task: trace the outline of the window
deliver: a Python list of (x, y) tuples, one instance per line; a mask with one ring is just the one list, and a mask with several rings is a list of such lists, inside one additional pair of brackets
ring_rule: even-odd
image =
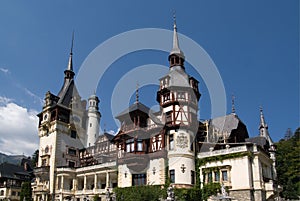
[(184, 100), (185, 98), (185, 92), (177, 92), (177, 99), (180, 100)]
[(152, 151), (155, 152), (156, 150), (156, 137), (154, 137), (156, 136), (152, 137)]
[(143, 151), (143, 141), (141, 140), (137, 140), (137, 151)]
[(146, 185), (146, 174), (133, 174), (132, 177), (132, 184), (133, 186), (137, 186)]
[(71, 138), (72, 138), (76, 139), (77, 133), (75, 130), (71, 130)]
[(92, 123), (91, 122), (89, 126), (92, 127)]
[(219, 171), (215, 171), (214, 174), (214, 181), (219, 182), (220, 180), (220, 172)]
[(16, 196), (16, 191), (12, 191), (12, 196)]
[(174, 149), (174, 138), (173, 134), (169, 136), (169, 149), (172, 150)]
[(134, 152), (134, 139), (130, 139), (126, 141), (126, 152)]
[(170, 179), (171, 183), (175, 183), (175, 170), (173, 169), (169, 171), (170, 175)]
[(195, 171), (191, 171), (191, 184), (195, 184)]
[(160, 150), (162, 149), (162, 135), (158, 135), (157, 145), (157, 149)]
[(68, 161), (68, 167), (72, 167), (71, 168), (75, 167), (75, 162), (71, 161)]
[(212, 172), (209, 172), (208, 175), (208, 183), (211, 183), (212, 181)]
[(166, 123), (171, 123), (172, 121), (172, 111), (170, 111), (166, 113)]
[(42, 166), (47, 166), (47, 159), (42, 159)]
[(222, 180), (224, 181), (228, 181), (228, 174), (227, 170), (222, 170)]
[(162, 89), (168, 87), (169, 83), (169, 77), (166, 77), (162, 79), (161, 82), (161, 87)]
[(0, 192), (0, 196), (3, 196), (4, 194), (4, 190), (1, 190)]
[(68, 150), (68, 154), (74, 156), (76, 156), (76, 150), (75, 149), (69, 148)]
[(163, 95), (164, 100), (163, 98), (164, 102), (171, 100), (170, 99), (170, 93), (166, 93), (165, 95)]

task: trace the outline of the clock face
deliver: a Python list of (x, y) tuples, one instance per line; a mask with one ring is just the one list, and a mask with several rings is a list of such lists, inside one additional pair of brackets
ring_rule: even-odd
[(48, 113), (44, 114), (43, 119), (45, 122), (48, 118), (48, 114), (46, 114)]
[(49, 152), (49, 148), (48, 145), (45, 149), (45, 153), (48, 153)]

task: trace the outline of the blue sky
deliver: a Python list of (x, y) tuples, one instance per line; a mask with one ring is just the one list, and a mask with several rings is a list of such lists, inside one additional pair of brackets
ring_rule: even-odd
[[(231, 109), (231, 94), (235, 96), (236, 113), (247, 126), (250, 136), (258, 135), (259, 115), (259, 106), (263, 107), (266, 120), (269, 126), (270, 134), (274, 141), (281, 139), (288, 128), (295, 130), (299, 125), (299, 1), (260, 0), (194, 1), (77, 1), (73, 0), (44, 2), (36, 1), (16, 1), (2, 0), (0, 4), (0, 141), (0, 152), (19, 154), (23, 153), (30, 154), (37, 148), (38, 138), (35, 114), (43, 109), (41, 103), (45, 93), (49, 90), (56, 94), (62, 85), (63, 81), (63, 72), (66, 67), (71, 44), (71, 34), (75, 30), (74, 53), (74, 70), (76, 74), (87, 56), (99, 45), (113, 36), (131, 30), (145, 28), (156, 28), (172, 30), (173, 23), (172, 14), (176, 9), (178, 32), (196, 41), (209, 55), (214, 62), (222, 78), (226, 90), (228, 114)], [(117, 127), (112, 116), (110, 104), (113, 89), (120, 78), (135, 67), (152, 63), (168, 66), (167, 57), (169, 53), (153, 50), (146, 50), (131, 53), (118, 59), (110, 66), (101, 79), (96, 92), (101, 101), (100, 110), (102, 114), (101, 127), (110, 130), (116, 131)], [(202, 94), (199, 105), (201, 119), (207, 119), (211, 117), (211, 103), (208, 90), (200, 75), (187, 64), (186, 71), (200, 81), (199, 87)], [(155, 104), (157, 86), (152, 85), (140, 88), (140, 101), (151, 107)], [(132, 82), (136, 83), (138, 79), (132, 78)], [(23, 146), (14, 147), (17, 142)], [(172, 39), (170, 38), (170, 50)]]

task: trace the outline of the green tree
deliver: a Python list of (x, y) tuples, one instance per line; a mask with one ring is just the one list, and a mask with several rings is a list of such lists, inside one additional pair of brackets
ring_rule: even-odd
[(288, 199), (298, 199), (298, 196), (300, 196), (300, 156), (299, 158), (300, 150), (300, 139), (299, 141), (300, 133), (300, 126), (291, 138), (286, 140), (280, 140), (277, 144), (276, 142), (277, 148), (277, 154), (276, 158), (277, 164), (277, 173), (279, 185), (281, 185), (283, 189), (281, 193), (281, 197)]
[(32, 194), (31, 183), (29, 182), (23, 182), (21, 187), (20, 200), (21, 201), (30, 201), (32, 198)]
[(98, 194), (97, 194), (93, 196), (93, 201), (99, 201), (100, 199)]
[(39, 155), (39, 150), (36, 150), (33, 154), (31, 158), (32, 168), (33, 166), (33, 168), (37, 166)]

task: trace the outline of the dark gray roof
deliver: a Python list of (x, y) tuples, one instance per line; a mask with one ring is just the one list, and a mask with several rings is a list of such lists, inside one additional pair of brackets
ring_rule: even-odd
[(119, 118), (130, 113), (134, 111), (138, 111), (138, 110), (145, 113), (146, 114), (148, 114), (150, 109), (146, 106), (143, 104), (139, 102), (135, 102), (135, 103), (130, 106), (130, 107), (126, 109), (116, 116), (116, 118)]
[(223, 136), (225, 134), (227, 139), (233, 138), (237, 138), (236, 140), (239, 142), (245, 141), (245, 139), (249, 137), (247, 129), (244, 123), (240, 120), (236, 114), (229, 114), (229, 115), (218, 117), (210, 120), (209, 127), (209, 132), (212, 133), (217, 133)]
[(232, 130), (237, 128), (240, 121), (238, 117), (237, 119), (237, 116), (233, 114), (230, 114), (228, 115), (215, 118), (210, 121), (210, 126), (212, 126), (217, 129), (219, 130), (217, 131), (224, 133), (224, 132), (231, 133)]
[(256, 136), (258, 137), (254, 137), (246, 139), (247, 142), (250, 142), (258, 145), (266, 149), (270, 148), (269, 147), (269, 143), (266, 138), (261, 136)]
[(114, 137), (114, 135), (108, 133), (104, 133), (104, 137), (105, 135), (109, 141), (113, 141), (112, 140)]
[(73, 79), (65, 79), (64, 83), (61, 89), (58, 94), (59, 99), (58, 103), (67, 107), (69, 107), (73, 97), (77, 96), (79, 100), (80, 99), (82, 98), (80, 97), (77, 89)]
[(0, 176), (6, 178), (16, 179), (20, 179), (20, 175), (27, 176), (29, 177), (30, 175), (29, 173), (25, 171), (23, 167), (21, 166), (16, 165), (7, 163), (4, 163), (0, 164)]

